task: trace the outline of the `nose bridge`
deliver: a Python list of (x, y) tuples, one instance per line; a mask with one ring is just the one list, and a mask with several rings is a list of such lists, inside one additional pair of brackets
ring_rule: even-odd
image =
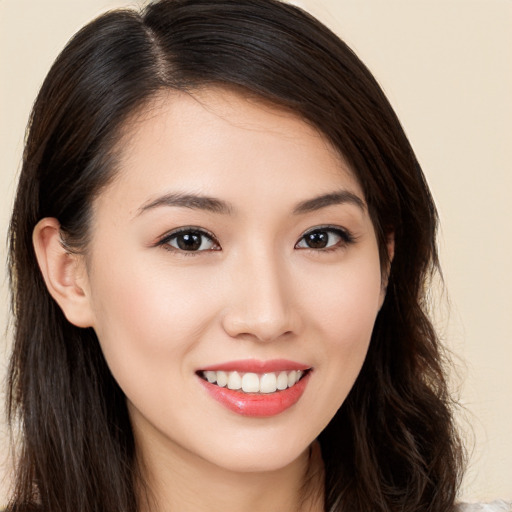
[(286, 333), (294, 331), (296, 324), (293, 313), (293, 301), (287, 268), (275, 249), (267, 247), (245, 252), (237, 257), (233, 264), (232, 281), (233, 293), (224, 320), (226, 330), (231, 336), (250, 335), (261, 341), (271, 341)]

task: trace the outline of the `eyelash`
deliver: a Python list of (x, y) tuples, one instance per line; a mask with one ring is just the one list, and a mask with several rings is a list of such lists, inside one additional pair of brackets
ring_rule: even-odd
[[(165, 249), (172, 252), (177, 252), (185, 256), (193, 256), (200, 252), (215, 251), (220, 250), (220, 246), (213, 234), (205, 230), (206, 229), (190, 226), (175, 230), (165, 236), (157, 242), (156, 246), (161, 246)], [(205, 250), (196, 250), (188, 251), (184, 249), (180, 249), (179, 247), (174, 247), (170, 245), (170, 241), (177, 239), (179, 235), (187, 235), (187, 234), (201, 237), (209, 239), (218, 248)]]
[(296, 244), (295, 247), (304, 240), (306, 236), (315, 234), (316, 233), (327, 233), (334, 234), (340, 238), (340, 241), (331, 246), (317, 249), (310, 247), (305, 247), (301, 249), (308, 249), (315, 252), (332, 252), (346, 247), (356, 242), (356, 238), (349, 230), (337, 226), (327, 225), (320, 225), (322, 226), (317, 226), (305, 232)]
[[(175, 230), (161, 238), (155, 245), (161, 246), (167, 250), (173, 252), (177, 252), (186, 256), (193, 256), (203, 252), (218, 251), (222, 249), (213, 234), (202, 228), (191, 226)], [(304, 233), (294, 247), (301, 250), (306, 249), (316, 252), (332, 252), (346, 247), (356, 242), (356, 237), (348, 230), (337, 226), (327, 225), (322, 225), (312, 228)], [(196, 250), (188, 250), (171, 246), (170, 242), (177, 239), (179, 235), (191, 235), (209, 239), (215, 248)], [(317, 234), (320, 233), (327, 233), (334, 234), (340, 238), (340, 241), (330, 246), (322, 248), (304, 247), (296, 247), (309, 235)], [(199, 244), (202, 245), (205, 239)]]

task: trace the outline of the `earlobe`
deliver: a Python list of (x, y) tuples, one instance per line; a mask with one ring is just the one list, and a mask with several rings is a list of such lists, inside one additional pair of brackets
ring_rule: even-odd
[[(386, 244), (388, 257), (388, 264), (390, 268), (394, 258), (395, 248), (395, 239), (394, 232), (390, 232), (387, 236), (387, 240)], [(390, 269), (389, 267), (388, 272), (388, 274)]]
[(383, 265), (382, 275), (380, 304), (379, 305), (379, 311), (383, 304), (387, 290), (389, 280), (389, 276), (391, 271), (391, 266), (394, 258), (395, 248), (395, 241), (394, 232), (390, 232), (387, 236), (386, 244), (387, 256), (387, 261), (385, 267)]
[(91, 327), (93, 323), (93, 317), (89, 294), (87, 288), (87, 279), (82, 256), (70, 252), (65, 246), (61, 239), (60, 224), (56, 218), (44, 218), (38, 222), (33, 232), (33, 245), (40, 269), (49, 292), (60, 307), (69, 322), (79, 327)]

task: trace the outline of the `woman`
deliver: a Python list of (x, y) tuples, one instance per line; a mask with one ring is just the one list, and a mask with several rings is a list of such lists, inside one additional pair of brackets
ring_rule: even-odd
[(435, 208), (418, 163), (390, 105), (368, 70), (334, 34), (298, 8), (271, 0), (165, 0), (151, 4), (142, 14), (120, 10), (100, 17), (77, 34), (56, 61), (42, 87), (33, 110), (12, 222), (10, 263), (15, 317), (15, 345), (10, 368), (9, 409), (11, 423), (20, 422), (22, 433), (13, 498), (8, 510), (138, 511), (161, 510), (453, 511), (461, 467), (461, 451), (453, 424), (438, 340), (424, 309), (430, 275), (437, 269)]

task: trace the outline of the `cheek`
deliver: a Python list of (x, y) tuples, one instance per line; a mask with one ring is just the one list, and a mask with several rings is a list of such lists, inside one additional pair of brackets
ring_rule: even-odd
[(94, 327), (99, 339), (105, 356), (116, 378), (118, 373), (143, 372), (158, 372), (160, 366), (163, 372), (170, 362), (174, 362), (176, 372), (182, 372), (179, 363), (184, 361), (184, 355), (193, 348), (209, 319), (213, 314), (213, 305), (207, 293), (203, 293), (200, 281), (191, 282), (189, 274), (185, 275), (173, 269), (165, 269), (157, 272), (146, 270), (140, 264), (135, 272), (109, 268), (107, 272), (96, 271), (93, 281), (93, 299), (96, 321)]
[(191, 282), (190, 273), (186, 276), (175, 269), (156, 272), (139, 270), (126, 273), (111, 270), (95, 277), (95, 302), (97, 313), (97, 324), (95, 328), (106, 361), (115, 379), (128, 399), (128, 404), (133, 404), (164, 431), (166, 421), (176, 417), (176, 411), (188, 411), (194, 398), (191, 387), (183, 385), (194, 375), (191, 371), (191, 358), (213, 316), (214, 304), (200, 284), (200, 280)]
[(381, 293), (381, 279), (378, 259), (370, 258), (366, 260), (360, 259), (355, 265), (348, 265), (337, 272), (330, 272), (330, 280), (325, 279), (323, 287), (318, 286), (321, 280), (317, 274), (316, 293), (312, 295), (307, 307), (310, 324), (315, 329), (312, 333), (315, 339), (315, 349), (322, 372), (318, 372), (318, 386), (315, 397), (321, 416), (320, 423), (327, 424), (346, 398), (360, 371), (366, 356), (376, 316), (379, 309)]
[(312, 317), (316, 319), (319, 328), (325, 333), (328, 340), (342, 350), (357, 346), (369, 340), (380, 305), (382, 291), (379, 261), (375, 254), (370, 252), (362, 257), (356, 258), (334, 271), (313, 275), (310, 282), (306, 284), (307, 289), (314, 290), (310, 295), (306, 309)]

